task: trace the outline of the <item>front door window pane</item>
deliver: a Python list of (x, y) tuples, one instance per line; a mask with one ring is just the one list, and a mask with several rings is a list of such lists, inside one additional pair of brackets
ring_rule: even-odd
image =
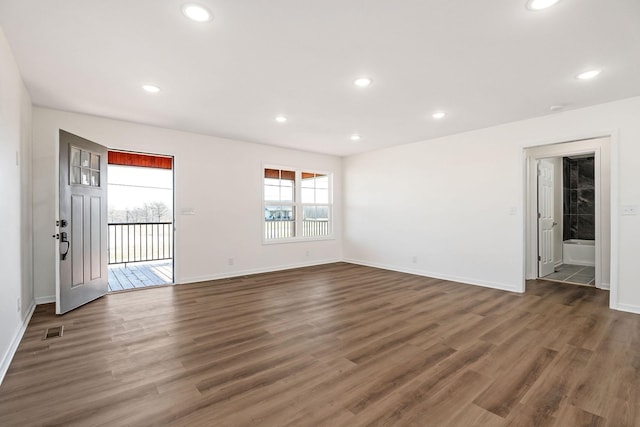
[(88, 151), (82, 150), (76, 147), (71, 147), (70, 158), (70, 184), (93, 186), (96, 187), (100, 187), (100, 155), (92, 153)]

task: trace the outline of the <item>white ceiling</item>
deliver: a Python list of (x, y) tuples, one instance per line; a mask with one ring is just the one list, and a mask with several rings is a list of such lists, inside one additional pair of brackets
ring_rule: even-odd
[[(640, 95), (640, 0), (564, 0), (546, 11), (529, 12), (523, 0), (319, 0), (194, 0), (213, 11), (215, 18), (206, 24), (189, 21), (181, 13), (182, 0), (0, 0), (0, 25), (4, 29), (35, 105), (236, 139), (340, 155), (344, 155), (446, 135), (548, 114), (550, 105), (563, 104), (569, 109)], [(602, 75), (591, 81), (577, 81), (576, 73), (593, 67), (602, 68)], [(363, 74), (373, 78), (373, 84), (367, 89), (356, 88), (352, 81)], [(158, 95), (143, 93), (140, 85), (151, 82), (163, 88)], [(438, 122), (430, 117), (435, 110), (447, 111), (449, 116)], [(290, 120), (282, 125), (273, 120), (277, 114), (285, 114)], [(349, 138), (352, 133), (362, 134), (362, 140), (354, 144)]]

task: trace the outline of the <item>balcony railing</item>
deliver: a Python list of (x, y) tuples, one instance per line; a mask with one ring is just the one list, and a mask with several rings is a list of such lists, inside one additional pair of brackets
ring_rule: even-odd
[(131, 263), (136, 262), (161, 260), (173, 258), (173, 222), (154, 222), (152, 223), (108, 223), (109, 249), (109, 264)]
[[(295, 230), (296, 222), (292, 220), (265, 220), (265, 239), (269, 240), (274, 239), (281, 239), (292, 238), (296, 236)], [(329, 236), (331, 232), (330, 228), (329, 219), (308, 220), (302, 220), (302, 237), (316, 237)]]

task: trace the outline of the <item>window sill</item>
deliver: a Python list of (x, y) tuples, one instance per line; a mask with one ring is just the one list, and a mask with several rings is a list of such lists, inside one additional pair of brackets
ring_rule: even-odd
[(336, 240), (335, 236), (331, 235), (333, 236), (311, 237), (289, 238), (285, 239), (279, 239), (263, 240), (262, 245), (269, 245), (291, 243), (303, 243), (308, 242), (323, 241)]

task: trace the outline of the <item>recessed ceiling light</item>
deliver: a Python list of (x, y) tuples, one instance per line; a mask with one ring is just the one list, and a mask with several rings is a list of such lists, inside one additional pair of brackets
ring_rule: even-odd
[(535, 11), (542, 10), (550, 7), (554, 5), (560, 1), (561, 0), (528, 0), (527, 4), (527, 8), (530, 10)]
[(158, 86), (150, 84), (146, 84), (142, 85), (143, 90), (144, 90), (149, 93), (156, 93), (160, 92), (160, 88)]
[(443, 119), (446, 115), (446, 113), (444, 112), (440, 111), (432, 114), (432, 117), (437, 120)]
[(372, 79), (368, 77), (361, 77), (354, 80), (354, 84), (359, 87), (366, 87), (372, 84)]
[(575, 77), (581, 80), (588, 80), (594, 78), (600, 74), (602, 70), (596, 69), (592, 70), (590, 70), (580, 73)]
[(357, 141), (361, 140), (361, 135), (357, 134), (352, 134), (350, 137), (351, 140), (353, 141)]
[(182, 13), (188, 18), (194, 21), (199, 22), (206, 22), (212, 20), (212, 15), (210, 11), (202, 6), (197, 4), (191, 3), (182, 5)]
[(278, 115), (275, 119), (278, 123), (283, 123), (287, 122), (288, 118), (282, 115)]

